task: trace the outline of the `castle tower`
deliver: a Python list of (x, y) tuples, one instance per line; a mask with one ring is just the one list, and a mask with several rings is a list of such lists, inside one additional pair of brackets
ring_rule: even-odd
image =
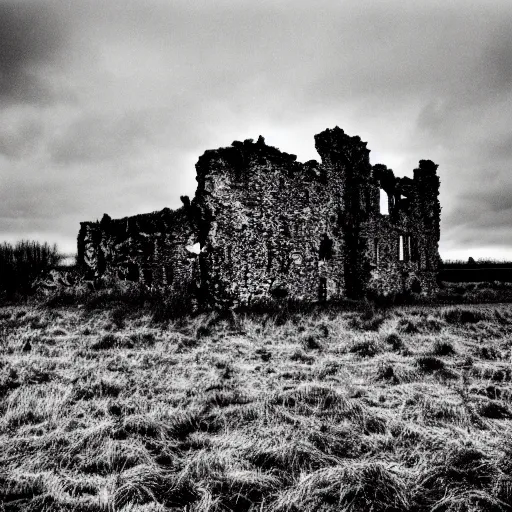
[(420, 260), (420, 269), (429, 272), (437, 272), (439, 259), (438, 248), (438, 244), (440, 237), (440, 217), (441, 209), (438, 197), (439, 193), (440, 180), (436, 173), (438, 165), (430, 160), (419, 160), (419, 167), (414, 170), (414, 183), (416, 192), (415, 196), (416, 206), (415, 210), (416, 216), (416, 221), (420, 227), (419, 232), (421, 235), (418, 241), (418, 245)]
[(345, 286), (345, 295), (354, 298), (358, 298), (364, 293), (369, 276), (369, 268), (366, 256), (367, 241), (361, 230), (362, 224), (367, 221), (372, 210), (375, 206), (375, 196), (372, 185), (372, 169), (369, 159), (370, 151), (367, 147), (367, 143), (362, 141), (358, 136), (353, 137), (349, 136), (338, 126), (333, 129), (328, 129), (315, 136), (316, 148), (321, 157), (326, 176), (327, 186), (331, 188), (333, 196), (341, 198), (339, 203), (342, 227), (341, 236), (343, 241), (344, 255), (343, 261)]

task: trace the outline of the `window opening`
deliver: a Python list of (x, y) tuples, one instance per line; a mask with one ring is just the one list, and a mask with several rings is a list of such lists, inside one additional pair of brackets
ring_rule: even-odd
[(138, 265), (131, 263), (130, 262), (127, 266), (127, 270), (126, 279), (132, 281), (139, 281), (139, 269)]
[(417, 238), (413, 236), (411, 236), (410, 244), (411, 248), (411, 261), (416, 262), (420, 261), (419, 260), (419, 254)]
[(197, 243), (190, 245), (185, 246), (186, 250), (191, 253), (195, 254), (199, 254), (201, 251), (200, 243), (198, 241)]
[(379, 265), (380, 257), (379, 239), (375, 237), (374, 242), (374, 247), (375, 261), (376, 265)]
[(319, 260), (330, 260), (333, 255), (333, 241), (329, 238), (327, 234), (324, 233), (321, 240), (320, 244), (319, 253)]
[(380, 189), (380, 213), (384, 215), (389, 215), (389, 204), (388, 195), (386, 191), (382, 189)]
[(145, 285), (151, 286), (153, 281), (153, 273), (152, 269), (148, 268), (145, 268), (143, 271)]
[(403, 235), (400, 235), (399, 238), (399, 261), (404, 261), (404, 239)]
[(171, 285), (172, 284), (174, 275), (173, 274), (173, 270), (172, 266), (168, 265), (165, 270), (166, 277), (166, 281), (167, 285)]

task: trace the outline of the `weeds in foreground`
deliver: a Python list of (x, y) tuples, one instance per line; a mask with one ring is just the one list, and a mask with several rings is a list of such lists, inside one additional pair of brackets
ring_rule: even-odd
[(385, 342), (390, 346), (393, 351), (399, 351), (403, 349), (404, 348), (404, 344), (402, 340), (398, 334), (396, 333), (391, 333), (385, 338)]
[(432, 352), (435, 356), (450, 356), (455, 354), (456, 352), (452, 344), (452, 343), (445, 341), (435, 340), (433, 347)]
[(378, 354), (382, 350), (379, 343), (376, 339), (370, 338), (372, 339), (365, 339), (354, 343), (350, 346), (349, 351), (358, 355), (362, 357), (372, 357)]
[[(83, 510), (162, 511), (166, 510), (313, 511), (354, 511), (509, 510), (512, 499), (511, 426), (512, 371), (510, 367), (508, 333), (509, 306), (470, 308), (476, 322), (450, 308), (411, 307), (298, 313), (290, 311), (284, 316), (261, 313), (206, 314), (156, 321), (147, 304), (139, 309), (114, 301), (106, 308), (37, 308), (27, 305), (0, 309), (0, 326), (5, 326), (0, 355), (0, 501), (6, 510)], [(371, 326), (374, 317), (383, 319), (375, 331)], [(480, 342), (485, 332), (493, 332), (493, 338)]]
[(445, 369), (445, 363), (440, 359), (436, 357), (427, 355), (425, 356), (420, 356), (416, 358), (416, 364), (422, 371), (427, 372), (439, 371)]
[(281, 496), (276, 503), (275, 510), (340, 510), (365, 511), (369, 510), (380, 511), (397, 511), (410, 509), (410, 499), (406, 488), (402, 480), (382, 463), (367, 461), (350, 464), (343, 464), (333, 467), (319, 469), (299, 479), (295, 485)]
[(489, 319), (489, 315), (487, 312), (476, 309), (471, 309), (460, 307), (454, 307), (446, 310), (443, 315), (445, 320), (449, 323), (455, 325), (473, 324), (481, 321)]

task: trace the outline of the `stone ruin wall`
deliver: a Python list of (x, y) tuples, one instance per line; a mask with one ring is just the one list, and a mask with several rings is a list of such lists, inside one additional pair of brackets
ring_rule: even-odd
[(78, 260), (86, 270), (86, 278), (93, 279), (106, 274), (124, 280), (138, 281), (150, 286), (164, 286), (173, 289), (181, 289), (196, 279), (196, 255), (187, 250), (196, 240), (196, 229), (187, 208), (183, 207), (174, 211), (166, 208), (161, 211), (117, 219), (111, 219), (106, 213), (100, 222), (82, 222), (78, 237)]
[[(337, 127), (314, 136), (321, 161), (297, 162), (295, 157), (265, 144), (264, 139), (236, 141), (230, 147), (206, 151), (196, 165), (198, 187), (192, 203), (185, 199), (183, 208), (114, 220), (105, 215), (101, 222), (82, 223), (78, 239), (79, 259), (95, 277), (109, 271), (120, 277), (178, 289), (191, 286), (201, 291), (202, 300), (212, 305), (248, 305), (272, 299), (287, 298), (312, 302), (347, 297), (358, 298), (369, 293), (387, 294), (408, 291), (429, 294), (436, 290), (440, 211), (438, 199), (439, 185), (435, 163), (422, 159), (412, 178), (396, 178), (391, 170), (382, 165), (371, 165), (366, 144), (358, 137), (350, 137)], [(380, 189), (388, 194), (389, 215), (380, 214)], [(198, 241), (202, 250), (199, 254), (191, 253), (189, 247)]]
[(365, 224), (363, 233), (367, 248), (366, 253), (371, 268), (367, 288), (378, 294), (399, 293), (407, 290), (430, 295), (437, 290), (437, 271), (439, 262), (438, 245), (440, 234), (439, 178), (436, 173), (437, 165), (428, 160), (421, 160), (413, 178), (396, 178), (391, 170), (382, 165), (374, 165), (374, 175), (379, 187), (387, 193), (388, 201), (388, 215), (380, 214), (378, 208), (372, 215), (369, 222)]

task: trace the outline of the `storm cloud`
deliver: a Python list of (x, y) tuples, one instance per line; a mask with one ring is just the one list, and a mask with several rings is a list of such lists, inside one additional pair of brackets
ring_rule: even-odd
[(52, 91), (45, 82), (42, 71), (45, 65), (51, 63), (56, 57), (63, 42), (62, 28), (58, 23), (52, 8), (44, 3), (18, 2), (1, 2), (0, 8), (0, 101), (4, 106), (13, 103), (18, 104), (47, 103), (52, 99)]
[(197, 1), (129, 0), (64, 2), (60, 0), (0, 2), (0, 236), (8, 241), (28, 236), (57, 243), (66, 251), (73, 251), (80, 220), (98, 219), (107, 211), (113, 218), (180, 205), (179, 195), (195, 193), (195, 161), (206, 149), (229, 145), (233, 140), (265, 136), (267, 142), (304, 160), (318, 157), (314, 149), (314, 133), (336, 125), (368, 141), (372, 163), (384, 162), (399, 175), (410, 175), (420, 159), (430, 158), (440, 165), (442, 215), (441, 255), (446, 258), (512, 257), (512, 178), (510, 167), (512, 152), (512, 4), (504, 1), (398, 2), (278, 1), (248, 2), (236, 0)]

